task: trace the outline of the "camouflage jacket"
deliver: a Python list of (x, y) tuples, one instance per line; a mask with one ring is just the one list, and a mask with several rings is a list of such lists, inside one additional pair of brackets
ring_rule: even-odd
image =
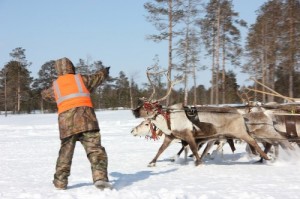
[[(88, 131), (100, 130), (96, 116), (93, 108), (89, 107), (77, 107), (61, 113), (58, 116), (58, 120), (60, 136), (60, 139), (63, 139), (72, 135)], [(92, 75), (82, 75), (83, 82), (88, 90), (92, 93), (108, 76), (108, 69), (103, 69)], [(52, 87), (42, 91), (42, 96), (44, 100), (51, 102), (55, 102), (54, 91)]]

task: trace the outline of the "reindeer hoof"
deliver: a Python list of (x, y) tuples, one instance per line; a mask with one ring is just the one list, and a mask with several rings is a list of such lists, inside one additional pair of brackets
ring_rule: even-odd
[(169, 159), (171, 162), (175, 162), (179, 157), (177, 154), (176, 156), (172, 157)]
[(148, 167), (155, 167), (156, 165), (156, 163), (150, 163), (149, 162)]
[(267, 155), (263, 157), (265, 160), (271, 160), (271, 157), (270, 159)]
[(256, 164), (261, 164), (265, 161), (264, 160), (262, 157), (260, 160), (253, 162)]
[(195, 166), (199, 166), (202, 165), (202, 161), (200, 160), (195, 162)]

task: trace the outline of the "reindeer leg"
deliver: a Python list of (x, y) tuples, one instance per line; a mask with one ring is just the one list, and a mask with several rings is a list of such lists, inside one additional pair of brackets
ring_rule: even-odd
[(178, 153), (173, 157), (170, 158), (170, 161), (173, 162), (177, 159), (175, 158), (178, 158), (184, 150), (186, 148), (182, 143), (182, 146)]
[(171, 158), (170, 157), (171, 162), (174, 162), (176, 160), (176, 156), (178, 158), (185, 149), (186, 152), (186, 147), (188, 144), (186, 141), (182, 140), (181, 141), (182, 147), (181, 148), (178, 152), (175, 157)]
[[(204, 142), (205, 144), (204, 139), (197, 139), (199, 138), (195, 139), (196, 144), (198, 148), (198, 151), (200, 151), (200, 150), (204, 144)], [(187, 157), (193, 157), (193, 154), (191, 154)]]
[(208, 141), (208, 142), (201, 156), (201, 162), (206, 155), (207, 155), (209, 150), (211, 149), (215, 142), (215, 140), (211, 141)]
[(263, 158), (266, 160), (270, 160), (270, 159), (266, 154), (263, 150), (262, 152), (262, 150), (257, 143), (252, 137), (248, 136), (244, 136), (244, 137), (240, 139), (242, 139), (250, 145), (254, 147), (255, 149), (261, 156)]
[(166, 135), (165, 133), (165, 137), (163, 143), (159, 149), (156, 155), (153, 159), (148, 165), (150, 167), (152, 167), (156, 165), (156, 162), (158, 158), (163, 152), (170, 144), (172, 140), (174, 140), (175, 137), (171, 134), (172, 135)]
[(179, 157), (188, 144), (186, 141), (182, 140), (181, 139), (182, 147), (178, 153), (177, 154), (178, 158)]
[(274, 145), (275, 151), (275, 157), (277, 160), (279, 153), (279, 146), (278, 145)]
[[(258, 155), (257, 151), (255, 149), (252, 145), (248, 144), (250, 150), (253, 155)], [(250, 153), (250, 152), (249, 151), (249, 153)]]
[(197, 166), (201, 164), (202, 162), (200, 157), (198, 153), (198, 148), (192, 133), (193, 132), (189, 132), (187, 137), (185, 141), (189, 144), (191, 150), (196, 159), (195, 165)]
[(232, 151), (233, 154), (235, 150), (236, 150), (233, 139), (229, 138), (228, 140), (227, 138), (227, 143), (228, 143)]
[(217, 147), (212, 153), (212, 155), (220, 154), (221, 153), (223, 159), (223, 148), (226, 142), (227, 142), (226, 139), (221, 139), (220, 138), (219, 143)]
[[(272, 146), (272, 144), (265, 142), (267, 143), (264, 143), (265, 148), (264, 151), (266, 154), (269, 152)], [(256, 162), (260, 163), (263, 163), (263, 158), (261, 157), (259, 161)]]
[(198, 147), (197, 145), (194, 137), (192, 131), (187, 130), (183, 133), (184, 132), (173, 131), (172, 133), (175, 137), (180, 139), (186, 141), (190, 147), (191, 150), (196, 159), (195, 165), (197, 166), (201, 164), (202, 163), (200, 157), (198, 153)]

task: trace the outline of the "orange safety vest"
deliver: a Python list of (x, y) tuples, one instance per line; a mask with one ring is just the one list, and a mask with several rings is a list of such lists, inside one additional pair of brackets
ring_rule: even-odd
[(85, 86), (82, 79), (81, 75), (79, 74), (73, 75), (75, 74), (66, 74), (62, 76), (57, 77), (59, 78), (53, 82), (53, 88), (58, 109), (58, 113), (61, 113), (70, 109), (83, 106), (93, 107), (92, 102), (90, 97), (90, 93)]

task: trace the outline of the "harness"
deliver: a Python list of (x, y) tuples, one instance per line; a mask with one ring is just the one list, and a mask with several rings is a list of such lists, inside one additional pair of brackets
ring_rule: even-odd
[[(204, 130), (202, 129), (204, 122), (202, 122), (202, 125), (200, 119), (198, 115), (198, 112), (196, 107), (184, 107), (185, 113), (188, 119), (195, 125), (199, 128), (199, 129)], [(234, 145), (233, 139), (229, 138), (228, 137), (227, 142), (229, 145), (232, 151), (235, 151), (236, 149)], [(205, 134), (208, 132), (202, 132)], [(195, 132), (195, 128), (193, 125), (194, 130)]]
[[(154, 103), (149, 102), (145, 102), (143, 105), (144, 109), (148, 112), (153, 112), (155, 113), (153, 118), (155, 119), (157, 116), (158, 115), (162, 115), (165, 119), (167, 123), (168, 129), (171, 130), (170, 113), (170, 111), (168, 110), (164, 111), (161, 105), (157, 102), (152, 102)], [(158, 138), (156, 132), (156, 127), (151, 121), (150, 124), (150, 128), (152, 136), (150, 138), (157, 140)]]
[[(184, 107), (184, 110), (187, 117), (191, 122), (199, 128), (201, 129), (201, 125), (200, 120), (198, 116), (198, 112), (196, 107)], [(195, 128), (194, 126), (193, 128)]]

